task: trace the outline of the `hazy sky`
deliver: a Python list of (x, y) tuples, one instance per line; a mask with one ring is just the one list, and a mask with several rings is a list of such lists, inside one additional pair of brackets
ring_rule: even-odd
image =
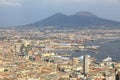
[(0, 26), (11, 26), (27, 24), (41, 20), (49, 16), (54, 14), (55, 13), (59, 12), (70, 15), (80, 11), (87, 11), (91, 12), (96, 15), (104, 18), (113, 20), (120, 21), (120, 0), (0, 0)]

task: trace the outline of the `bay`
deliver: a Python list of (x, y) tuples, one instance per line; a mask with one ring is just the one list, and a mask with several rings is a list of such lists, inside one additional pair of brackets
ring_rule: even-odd
[(97, 53), (90, 51), (86, 51), (82, 50), (77, 52), (78, 51), (72, 50), (73, 51), (69, 50), (61, 50), (55, 51), (55, 53), (60, 54), (66, 54), (66, 53), (72, 56), (69, 57), (73, 58), (71, 57), (79, 57), (85, 55), (91, 55), (89, 56), (94, 57), (99, 61), (101, 61), (109, 56), (110, 57), (112, 57), (113, 61), (118, 62), (120, 62), (120, 39), (100, 39), (98, 40), (92, 41), (88, 41), (83, 44), (83, 45), (88, 46), (99, 46), (101, 47), (97, 50), (96, 51)]

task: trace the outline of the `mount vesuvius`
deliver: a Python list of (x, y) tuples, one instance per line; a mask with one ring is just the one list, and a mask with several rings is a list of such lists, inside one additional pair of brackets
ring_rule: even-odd
[(91, 27), (100, 27), (98, 28), (103, 27), (120, 27), (120, 22), (106, 19), (101, 18), (89, 12), (81, 11), (83, 12), (79, 12), (75, 14), (71, 15), (66, 15), (61, 13), (57, 13), (47, 18), (37, 22), (27, 25), (27, 26), (34, 27), (44, 27), (51, 26), (59, 28), (76, 28)]

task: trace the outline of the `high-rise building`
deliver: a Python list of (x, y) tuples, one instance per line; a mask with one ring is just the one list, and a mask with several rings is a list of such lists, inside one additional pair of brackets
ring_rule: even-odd
[(89, 55), (85, 55), (83, 59), (83, 72), (85, 76), (87, 73), (89, 73), (89, 63), (90, 65)]

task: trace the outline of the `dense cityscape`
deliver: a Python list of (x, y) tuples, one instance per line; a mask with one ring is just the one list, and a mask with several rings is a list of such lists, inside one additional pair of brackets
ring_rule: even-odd
[[(47, 28), (40, 29), (36, 28), (32, 29), (33, 28), (26, 28), (22, 29), (14, 28), (1, 28), (0, 31), (0, 80), (120, 80), (120, 60), (118, 57), (117, 61), (113, 60), (112, 56), (108, 56), (103, 59), (98, 60), (95, 56), (91, 56), (91, 53), (88, 53), (91, 52), (95, 55), (101, 54), (97, 51), (102, 48), (101, 46), (92, 44), (93, 45), (85, 45), (85, 43), (89, 42), (93, 42), (99, 40), (105, 40), (104, 44), (115, 40), (119, 40), (120, 38), (120, 29), (91, 29), (71, 30), (59, 30), (49, 27)], [(74, 54), (80, 54), (79, 56), (74, 56)], [(83, 55), (79, 53), (83, 52)], [(85, 54), (84, 55), (85, 52), (89, 52)], [(120, 53), (115, 53), (118, 54)]]
[(120, 80), (120, 0), (0, 0), (0, 80)]

